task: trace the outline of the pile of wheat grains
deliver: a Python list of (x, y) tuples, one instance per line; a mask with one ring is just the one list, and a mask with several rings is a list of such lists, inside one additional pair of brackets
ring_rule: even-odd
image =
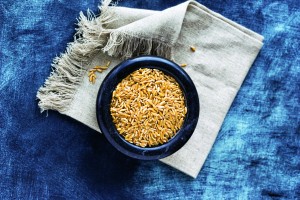
[(142, 68), (135, 71), (121, 81), (113, 92), (112, 97), (110, 110), (113, 121), (118, 131), (125, 139), (127, 141), (141, 147), (151, 147), (163, 144), (173, 137), (181, 127), (184, 121), (187, 111), (185, 103), (185, 98), (179, 85), (175, 79), (159, 70), (147, 68)]

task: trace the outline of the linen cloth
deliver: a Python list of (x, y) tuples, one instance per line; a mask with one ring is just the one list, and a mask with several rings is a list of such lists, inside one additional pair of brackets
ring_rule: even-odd
[[(90, 12), (86, 18), (82, 13), (78, 23), (78, 28), (74, 42), (70, 43), (65, 53), (55, 59), (53, 64), (54, 70), (36, 95), (40, 100), (39, 105), (42, 111), (50, 109), (56, 110), (77, 120), (98, 131), (99, 131), (95, 113), (96, 96), (102, 81), (110, 70), (125, 58), (143, 54), (150, 54), (162, 56), (173, 60), (178, 63), (187, 63), (188, 65), (185, 69), (195, 83), (200, 99), (200, 114), (198, 123), (193, 135), (184, 147), (172, 155), (161, 160), (163, 162), (195, 178), (198, 174), (213, 144), (224, 119), (246, 75), (262, 46), (263, 37), (225, 18), (194, 1), (189, 1), (162, 11), (155, 11), (109, 6), (110, 1), (103, 1), (100, 16), (95, 16)], [(109, 69), (98, 75), (95, 86), (89, 83), (87, 74), (89, 69), (97, 65), (105, 64), (108, 60), (112, 61)], [(197, 47), (196, 53), (189, 51), (190, 45)]]

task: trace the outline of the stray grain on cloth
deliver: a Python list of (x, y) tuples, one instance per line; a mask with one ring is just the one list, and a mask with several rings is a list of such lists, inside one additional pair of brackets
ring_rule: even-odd
[(173, 137), (181, 127), (184, 121), (187, 111), (185, 103), (185, 98), (179, 85), (175, 79), (159, 70), (147, 68), (142, 68), (135, 71), (121, 81), (113, 92), (112, 97), (110, 110), (113, 121), (118, 131), (125, 139), (127, 141), (141, 147), (151, 147), (163, 144)]
[(108, 68), (111, 62), (109, 60), (105, 66), (96, 66), (93, 68), (89, 70), (88, 76), (89, 78), (89, 82), (92, 82), (90, 83), (95, 84), (95, 82), (97, 77), (95, 73), (95, 72), (99, 72), (101, 73)]

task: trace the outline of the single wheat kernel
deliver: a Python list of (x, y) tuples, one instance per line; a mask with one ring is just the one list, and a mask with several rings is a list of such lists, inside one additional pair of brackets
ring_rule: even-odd
[(195, 52), (196, 51), (196, 47), (192, 46), (190, 46), (191, 51)]
[(184, 63), (179, 66), (183, 67), (186, 67), (187, 65), (188, 64)]

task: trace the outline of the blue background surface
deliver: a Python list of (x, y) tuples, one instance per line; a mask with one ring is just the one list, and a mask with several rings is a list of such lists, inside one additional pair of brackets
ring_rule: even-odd
[[(52, 111), (40, 114), (36, 99), (36, 92), (51, 72), (50, 65), (54, 57), (65, 50), (67, 43), (73, 40), (75, 24), (81, 10), (86, 11), (88, 7), (97, 13), (98, 0), (85, 1), (69, 0), (25, 0), (10, 1), (0, 0), (0, 199), (183, 199), (300, 199), (300, 107), (300, 60), (299, 51), (300, 3), (296, 0), (273, 1), (269, 0), (244, 1), (232, 0), (204, 0), (198, 1), (211, 9), (265, 36), (265, 44), (244, 82), (228, 114), (211, 152), (197, 179), (193, 179), (176, 170), (157, 161), (151, 162), (133, 160), (119, 153), (107, 142), (103, 136), (72, 119)], [(143, 0), (123, 1), (119, 5), (159, 10), (178, 4), (183, 1)]]

